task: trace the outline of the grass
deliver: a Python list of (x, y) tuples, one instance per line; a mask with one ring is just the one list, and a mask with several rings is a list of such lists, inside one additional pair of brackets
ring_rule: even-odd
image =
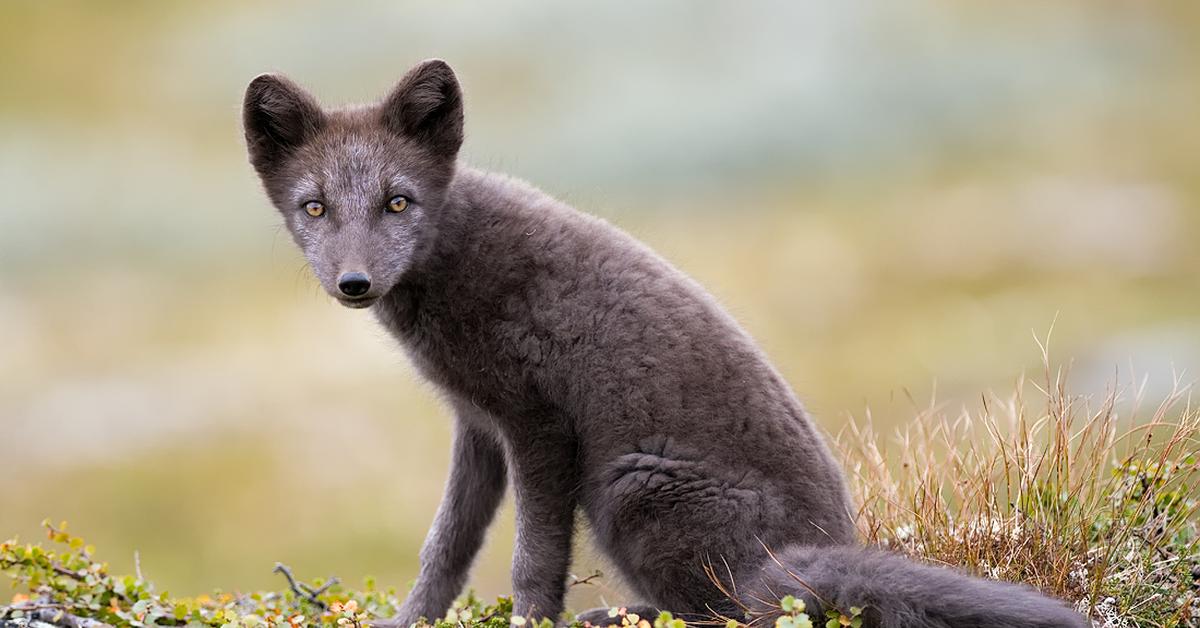
[[(892, 435), (879, 434), (869, 416), (849, 422), (836, 439), (861, 507), (857, 519), (866, 540), (924, 560), (959, 567), (983, 576), (1026, 583), (1072, 602), (1105, 626), (1196, 626), (1200, 620), (1200, 560), (1197, 488), (1200, 411), (1192, 407), (1186, 386), (1177, 386), (1165, 399), (1146, 407), (1139, 388), (1114, 386), (1097, 398), (1070, 393), (1067, 368), (1053, 369), (1046, 357), (1044, 376), (1038, 383), (1021, 379), (1010, 396), (984, 395), (976, 408), (953, 412), (933, 402), (917, 412), (913, 421)], [(331, 582), (295, 583), (280, 592), (222, 593), (179, 599), (157, 591), (141, 575), (113, 576), (94, 550), (61, 526), (45, 525), (50, 547), (10, 541), (0, 545), (0, 570), (13, 577), (18, 593), (0, 611), (0, 626), (23, 618), (90, 617), (114, 626), (167, 625), (222, 626), (360, 625), (395, 612), (402, 595), (368, 581), (358, 589)], [(446, 628), (522, 626), (525, 620), (511, 617), (511, 602), (504, 597), (491, 605), (469, 595), (435, 625)], [(613, 621), (621, 626), (675, 628), (680, 624), (668, 614), (652, 619), (617, 613)], [(781, 600), (787, 626), (811, 626), (811, 621), (793, 598)]]
[(1197, 488), (1200, 415), (1181, 385), (1154, 406), (1145, 409), (1139, 388), (1113, 386), (1099, 399), (1068, 392), (1068, 368), (1052, 369), (1047, 358), (1042, 382), (1020, 380), (1011, 396), (983, 395), (977, 408), (953, 412), (932, 403), (891, 439), (874, 431), (869, 418), (850, 422), (837, 439), (861, 507), (857, 520), (867, 540), (928, 561), (961, 567), (983, 576), (1026, 583), (1075, 603), (1078, 609), (1111, 626), (1195, 626), (1200, 622), (1200, 553), (1197, 546)]

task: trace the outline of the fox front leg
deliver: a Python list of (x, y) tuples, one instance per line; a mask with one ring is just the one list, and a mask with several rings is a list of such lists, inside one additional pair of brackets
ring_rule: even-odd
[(537, 620), (544, 618), (556, 621), (563, 610), (567, 573), (570, 565), (578, 476), (574, 443), (569, 437), (550, 430), (523, 440), (525, 447), (508, 451), (516, 502), (517, 530), (512, 566), (512, 581), (514, 592), (514, 614)]
[(421, 616), (433, 621), (442, 616), (465, 585), (468, 573), (502, 498), (506, 484), (506, 466), (503, 451), (492, 435), (480, 427), (480, 420), (490, 420), (468, 404), (457, 404), (451, 469), (443, 497), (420, 554), (420, 571), (413, 590), (405, 600), (397, 616), (384, 625), (394, 625), (406, 628)]

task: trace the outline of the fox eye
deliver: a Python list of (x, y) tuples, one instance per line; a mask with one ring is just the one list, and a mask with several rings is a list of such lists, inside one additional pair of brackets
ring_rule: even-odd
[(308, 215), (315, 217), (321, 217), (325, 212), (325, 206), (321, 203), (317, 201), (308, 201), (302, 206)]
[(387, 206), (387, 211), (394, 213), (400, 213), (406, 210), (409, 204), (409, 199), (402, 195), (398, 195), (390, 199)]

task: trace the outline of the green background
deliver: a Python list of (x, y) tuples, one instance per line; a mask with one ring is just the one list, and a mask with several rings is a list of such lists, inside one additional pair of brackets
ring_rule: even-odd
[[(281, 559), (306, 576), (336, 574), (353, 581), (369, 573), (400, 587), (415, 573), (417, 549), (435, 508), (448, 458), (447, 415), (368, 313), (339, 308), (316, 287), (247, 165), (238, 122), (242, 89), (260, 71), (285, 71), (331, 105), (373, 99), (419, 59), (443, 56), (458, 70), (467, 99), (466, 161), (517, 175), (636, 234), (708, 287), (755, 336), (829, 432), (869, 410), (883, 427), (900, 425), (935, 394), (950, 407), (976, 404), (981, 390), (1003, 390), (1041, 359), (1032, 337), (1055, 325), (1052, 353), (1072, 366), (1076, 389), (1100, 392), (1111, 379), (1142, 382), (1150, 399), (1200, 364), (1200, 12), (1192, 2), (737, 2), (574, 3), (94, 2), (7, 0), (0, 4), (0, 512), (0, 532), (35, 536), (41, 517), (65, 518), (124, 571), (138, 549), (144, 574), (176, 594), (280, 585), (270, 566)], [(483, 594), (506, 591), (512, 514), (504, 511), (472, 581)], [(575, 587), (574, 604), (625, 600), (614, 577), (597, 587)], [(584, 540), (579, 574), (598, 563)]]

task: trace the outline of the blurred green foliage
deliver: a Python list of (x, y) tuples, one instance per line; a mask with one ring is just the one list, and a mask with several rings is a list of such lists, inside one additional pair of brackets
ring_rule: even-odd
[[(417, 549), (436, 504), (449, 453), (446, 414), (367, 314), (340, 309), (317, 291), (246, 164), (237, 117), (242, 88), (259, 71), (285, 71), (332, 104), (374, 98), (421, 57), (444, 56), (459, 70), (468, 97), (468, 161), (515, 174), (635, 233), (710, 288), (751, 331), (829, 431), (869, 406), (878, 425), (896, 424), (932, 396), (963, 404), (1039, 361), (1029, 331), (1045, 331), (1056, 317), (1055, 353), (1074, 356), (1077, 389), (1100, 391), (1115, 373), (1125, 382), (1143, 374), (1151, 397), (1200, 361), (1200, 160), (1200, 36), (1200, 10), (1191, 2), (956, 3), (912, 0), (887, 4), (756, 2), (721, 5), (674, 1), (629, 8), (602, 2), (509, 4), (276, 2), (106, 2), (10, 0), (0, 8), (0, 342), (0, 530), (21, 530), (51, 512), (87, 528), (127, 572), (138, 548), (148, 576), (178, 592), (268, 586), (266, 566), (283, 559), (305, 573), (373, 574), (400, 586), (415, 573)], [(506, 591), (512, 514), (504, 513), (472, 581), (487, 596)], [(617, 582), (573, 590), (574, 606), (625, 599)], [(580, 573), (597, 563), (584, 544)]]

